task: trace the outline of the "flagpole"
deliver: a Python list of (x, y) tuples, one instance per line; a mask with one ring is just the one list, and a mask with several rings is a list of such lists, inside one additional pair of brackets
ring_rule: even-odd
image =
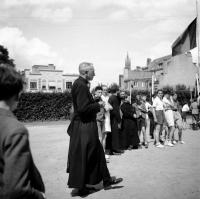
[(132, 82), (131, 84), (132, 81), (130, 79), (130, 104), (131, 102), (132, 98), (131, 100), (132, 96)]
[(155, 80), (154, 74), (155, 72), (153, 70), (152, 77), (152, 95), (154, 95), (154, 78)]
[(197, 19), (196, 30), (197, 47), (197, 79), (196, 79), (198, 86), (197, 84), (197, 89), (198, 93), (197, 96), (199, 97), (200, 90), (199, 89), (199, 84), (200, 70), (199, 62), (200, 58), (199, 49), (199, 21), (198, 6), (198, 0), (196, 0), (196, 15)]

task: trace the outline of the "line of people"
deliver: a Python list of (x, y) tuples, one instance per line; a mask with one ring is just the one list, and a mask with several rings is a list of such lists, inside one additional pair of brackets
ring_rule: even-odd
[[(167, 146), (173, 147), (177, 142), (184, 144), (182, 136), (184, 122), (186, 122), (186, 115), (188, 111), (184, 105), (182, 108), (178, 101), (176, 93), (165, 92), (163, 97), (163, 90), (158, 90), (154, 98), (152, 98), (152, 102), (147, 102), (147, 96), (143, 94), (141, 95), (137, 95), (133, 104), (131, 101), (129, 95), (127, 95), (126, 91), (118, 91), (118, 86), (112, 86), (109, 91), (107, 86), (97, 86), (94, 90), (93, 96), (96, 102), (102, 101), (103, 106), (97, 114), (97, 122), (99, 138), (102, 144), (107, 162), (109, 162), (109, 155), (118, 155), (124, 153), (124, 150), (139, 149), (143, 147), (148, 148), (149, 146), (150, 139), (154, 139), (154, 143), (155, 147), (160, 148)], [(178, 129), (178, 140), (175, 139), (175, 130)]]

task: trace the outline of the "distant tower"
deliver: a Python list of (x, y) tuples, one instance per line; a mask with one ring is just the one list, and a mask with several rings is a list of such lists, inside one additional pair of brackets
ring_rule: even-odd
[(128, 53), (127, 51), (127, 55), (125, 61), (124, 75), (124, 80), (128, 79), (128, 76), (130, 75), (128, 75), (131, 69), (131, 61), (129, 57)]

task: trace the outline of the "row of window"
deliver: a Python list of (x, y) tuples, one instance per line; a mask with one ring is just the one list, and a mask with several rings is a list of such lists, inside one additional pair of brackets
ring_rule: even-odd
[[(37, 90), (38, 88), (38, 82), (34, 81), (33, 81), (31, 82), (30, 83), (30, 90)], [(65, 83), (66, 89), (71, 89), (72, 85), (72, 82), (67, 82)], [(56, 86), (52, 84), (49, 84), (48, 87), (49, 90), (56, 90)], [(42, 90), (47, 90), (47, 88), (46, 84), (42, 84)], [(62, 90), (60, 84), (57, 86), (57, 90)]]
[[(146, 87), (151, 86), (151, 82), (141, 82), (141, 87), (142, 85), (142, 87)], [(139, 84), (140, 82), (135, 82), (135, 80), (132, 84), (132, 87), (139, 87)]]

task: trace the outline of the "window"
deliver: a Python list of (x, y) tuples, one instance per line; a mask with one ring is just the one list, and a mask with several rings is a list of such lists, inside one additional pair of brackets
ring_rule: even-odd
[(36, 90), (37, 88), (37, 82), (30, 82), (30, 89), (32, 90)]
[(134, 81), (133, 84), (134, 87), (137, 87), (137, 82)]
[(42, 80), (42, 90), (46, 90), (47, 89), (46, 84), (46, 80)]
[(72, 87), (72, 82), (66, 82), (66, 89), (71, 89)]
[(145, 87), (145, 83), (143, 81), (142, 83), (142, 87)]
[(57, 80), (57, 91), (61, 92), (62, 90), (62, 81), (61, 80)]
[(55, 81), (49, 81), (48, 86), (49, 86), (49, 90), (55, 90), (56, 88), (56, 86)]
[(55, 90), (57, 88), (54, 86), (49, 86), (49, 90)]

